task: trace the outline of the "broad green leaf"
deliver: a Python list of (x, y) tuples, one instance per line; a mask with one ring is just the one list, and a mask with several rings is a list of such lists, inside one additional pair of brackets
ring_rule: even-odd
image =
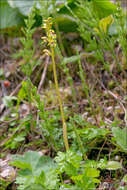
[[(30, 151), (28, 152), (26, 152), (23, 156), (21, 155), (14, 155), (13, 157), (13, 161), (14, 159), (13, 165), (16, 165), (18, 163), (27, 164), (31, 167), (28, 168), (31, 168), (34, 173), (35, 171), (35, 175), (38, 171), (39, 173), (37, 174), (40, 174), (42, 170), (43, 167), (43, 171), (46, 172), (50, 170), (50, 167), (51, 169), (54, 165), (54, 164), (51, 158), (46, 156), (41, 156), (38, 152)], [(22, 164), (21, 167), (19, 166), (18, 167), (21, 168), (22, 168)]]
[(55, 18), (55, 22), (57, 22), (59, 26), (59, 28), (61, 31), (68, 32), (75, 32), (77, 30), (77, 26), (75, 18), (67, 14), (60, 14), (62, 13), (58, 14), (59, 15)]
[(123, 169), (122, 168), (122, 166), (120, 162), (114, 161), (109, 161), (107, 164), (106, 169), (111, 170)]
[(117, 143), (126, 153), (127, 151), (127, 127), (126, 127), (123, 129), (118, 128), (114, 127), (112, 129), (113, 136), (114, 136)]
[(1, 16), (0, 21), (0, 29), (5, 29), (3, 30), (10, 28), (12, 28), (16, 26), (20, 26), (23, 22), (23, 21), (20, 14), (19, 15), (19, 11), (17, 9), (13, 8), (10, 7), (6, 0), (2, 1), (0, 1), (0, 18)]
[[(23, 1), (17, 0), (8, 0), (8, 2), (11, 8), (15, 9), (21, 13), (22, 15), (27, 16), (30, 12), (35, 2), (36, 2), (37, 12), (38, 15), (40, 16), (40, 15), (45, 18), (52, 15), (54, 11), (54, 6), (53, 8), (52, 0), (45, 1), (33, 0), (21, 0)], [(65, 32), (75, 32), (77, 28), (76, 21), (70, 14), (70, 13), (65, 6), (65, 4), (69, 3), (69, 6), (71, 3), (71, 9), (73, 9), (73, 5), (74, 6), (76, 10), (76, 7), (73, 2), (73, 0), (67, 0), (59, 1), (59, 0), (55, 2), (55, 5), (57, 14), (54, 19), (58, 24), (59, 25), (59, 29)], [(36, 23), (38, 23), (38, 20), (36, 20)]]
[(55, 164), (51, 158), (47, 156), (41, 156), (38, 152), (30, 151), (28, 152), (27, 152), (23, 155), (15, 155), (11, 158), (13, 158), (13, 162), (11, 162), (11, 164), (17, 167), (21, 168), (22, 169), (18, 171), (18, 175), (16, 179), (16, 183), (20, 185), (18, 189), (30, 189), (31, 185), (32, 184), (36, 185), (36, 184), (40, 185), (39, 188), (40, 190), (40, 186), (45, 189), (46, 189), (46, 187), (52, 188), (54, 189), (56, 185), (57, 181), (57, 175), (55, 169), (56, 169), (56, 165)]
[(111, 14), (115, 13), (117, 10), (117, 6), (109, 0), (92, 0), (94, 7), (101, 19), (102, 18), (108, 16)]
[(24, 15), (28, 15), (29, 14), (32, 7), (33, 7), (34, 1), (35, 0), (8, 0), (8, 4), (9, 3), (11, 7), (19, 9), (20, 13), (22, 13)]
[(45, 1), (35, 0), (8, 0), (9, 3), (11, 7), (16, 8), (17, 8), (22, 15), (27, 16), (30, 12), (34, 4), (36, 3), (36, 6), (38, 10), (41, 10), (42, 15), (48, 17), (50, 13), (51, 14), (53, 11), (52, 0)]
[(94, 178), (95, 177), (99, 177), (100, 171), (94, 168), (86, 168), (85, 171), (87, 177), (93, 177)]

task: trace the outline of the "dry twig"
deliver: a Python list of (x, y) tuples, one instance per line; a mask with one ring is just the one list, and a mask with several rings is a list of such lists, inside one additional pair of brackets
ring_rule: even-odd
[(49, 55), (48, 57), (47, 55), (46, 60), (43, 72), (41, 78), (37, 91), (38, 95), (40, 91), (44, 82), (47, 70), (49, 61)]

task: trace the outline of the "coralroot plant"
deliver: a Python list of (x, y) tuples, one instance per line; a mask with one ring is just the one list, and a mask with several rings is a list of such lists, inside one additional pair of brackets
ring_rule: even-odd
[(57, 77), (56, 69), (55, 58), (54, 48), (56, 47), (56, 35), (53, 29), (52, 28), (52, 18), (50, 17), (46, 20), (44, 20), (44, 24), (42, 28), (44, 28), (46, 32), (46, 37), (42, 37), (43, 42), (47, 42), (51, 52), (48, 51), (50, 50), (45, 49), (44, 52), (45, 53), (48, 55), (50, 55), (52, 60), (53, 71), (55, 83), (56, 89), (56, 91), (58, 98), (60, 109), (62, 119), (63, 129), (63, 134), (64, 142), (66, 150), (70, 149), (69, 148), (68, 140), (67, 135), (67, 127), (65, 119), (64, 112), (63, 108), (62, 101), (60, 93), (59, 88)]

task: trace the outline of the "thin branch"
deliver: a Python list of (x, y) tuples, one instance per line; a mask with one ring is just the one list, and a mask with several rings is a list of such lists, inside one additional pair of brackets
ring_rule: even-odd
[(44, 68), (41, 78), (37, 91), (37, 93), (38, 95), (40, 91), (44, 82), (47, 71), (48, 66), (49, 62), (49, 56), (47, 56)]

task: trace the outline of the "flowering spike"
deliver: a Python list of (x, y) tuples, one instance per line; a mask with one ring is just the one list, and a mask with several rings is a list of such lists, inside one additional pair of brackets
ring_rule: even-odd
[(58, 98), (60, 109), (61, 115), (63, 126), (63, 134), (64, 142), (66, 150), (70, 149), (69, 148), (68, 140), (67, 135), (67, 126), (65, 120), (64, 112), (63, 108), (62, 101), (60, 93), (59, 88), (57, 77), (56, 69), (55, 58), (54, 48), (56, 47), (56, 35), (53, 29), (52, 28), (52, 18), (50, 17), (46, 20), (44, 20), (44, 26), (41, 28), (44, 28), (46, 32), (46, 36), (48, 37), (42, 37), (42, 40), (46, 41), (49, 47), (50, 47), (51, 52), (50, 54), (49, 50), (45, 49), (43, 52), (48, 55), (51, 55), (53, 68), (54, 77), (56, 89), (56, 91)]

